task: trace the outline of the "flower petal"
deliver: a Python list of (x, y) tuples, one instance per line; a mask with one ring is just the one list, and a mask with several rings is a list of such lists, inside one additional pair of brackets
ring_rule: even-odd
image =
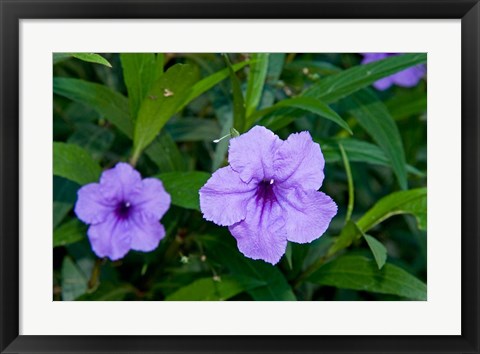
[(156, 220), (142, 213), (135, 213), (129, 220), (130, 224), (131, 240), (131, 249), (139, 251), (148, 252), (157, 248), (160, 241), (165, 235), (165, 227)]
[[(366, 64), (368, 63), (377, 61), (388, 57), (392, 55), (392, 53), (361, 53), (364, 57), (361, 63), (362, 64)], [(383, 91), (387, 89), (394, 84), (392, 76), (387, 76), (389, 77), (386, 77), (376, 81), (373, 85), (377, 90)]]
[(337, 206), (331, 198), (322, 192), (312, 191), (305, 192), (299, 189), (295, 190), (283, 190), (277, 189), (276, 195), (279, 203), (283, 211), (286, 224), (287, 239), (292, 242), (301, 243), (308, 243), (320, 237), (327, 229), (332, 219), (337, 214)]
[(388, 76), (374, 82), (373, 85), (377, 90), (383, 91), (387, 89), (393, 85), (394, 83), (393, 77), (392, 76)]
[(79, 189), (77, 193), (77, 199), (74, 210), (79, 219), (88, 224), (94, 224), (102, 222), (107, 218), (108, 214), (113, 212), (115, 205), (112, 203), (104, 199), (100, 191), (100, 185), (97, 183), (90, 183)]
[(383, 59), (389, 56), (389, 54), (387, 53), (361, 53), (364, 57), (361, 63), (361, 64), (365, 64)]
[(93, 250), (96, 255), (100, 257), (108, 257), (113, 261), (122, 258), (130, 250), (131, 239), (130, 226), (128, 222), (120, 220), (113, 215), (115, 214), (110, 214), (106, 220), (98, 224), (92, 225), (89, 228), (87, 233)]
[(309, 132), (305, 131), (299, 133), (291, 134), (285, 142), (280, 146), (275, 155), (274, 165), (275, 171), (275, 183), (281, 183), (283, 187), (300, 187), (304, 189), (311, 189), (318, 190), (322, 184), (324, 177), (323, 171), (325, 163), (319, 144), (313, 142)]
[(276, 264), (281, 258), (286, 251), (287, 237), (285, 226), (285, 221), (282, 215), (282, 211), (277, 203), (267, 201), (263, 203), (252, 200), (249, 204), (246, 219), (231, 226), (230, 225), (229, 230), (236, 239), (238, 248), (246, 257), (254, 259), (260, 259), (272, 264)]
[(138, 193), (134, 193), (130, 196), (129, 200), (136, 211), (142, 212), (155, 220), (159, 220), (166, 212), (170, 208), (171, 197), (165, 190), (161, 181), (155, 178), (147, 178), (141, 181), (142, 187)]
[(140, 173), (127, 163), (120, 162), (113, 168), (103, 172), (100, 181), (101, 190), (104, 197), (110, 200), (123, 201), (128, 200), (133, 195), (134, 195), (140, 191), (142, 187), (142, 181)]
[(244, 219), (246, 215), (246, 210), (249, 200), (255, 196), (256, 188), (254, 182), (248, 184), (242, 181), (238, 173), (233, 170), (229, 165), (216, 171), (199, 191), (200, 199), (200, 207), (205, 219), (213, 222), (219, 225), (226, 226), (231, 225)]
[(424, 65), (419, 65), (399, 72), (393, 75), (392, 76), (392, 80), (398, 85), (404, 87), (412, 87), (416, 86), (421, 79), (422, 79), (426, 72)]
[(276, 150), (282, 143), (278, 136), (264, 127), (260, 126), (255, 126), (249, 131), (235, 138), (230, 139), (228, 158), (230, 165), (234, 171), (238, 172), (242, 181), (248, 183), (253, 179), (259, 181), (266, 178), (269, 179), (273, 177), (273, 158)]

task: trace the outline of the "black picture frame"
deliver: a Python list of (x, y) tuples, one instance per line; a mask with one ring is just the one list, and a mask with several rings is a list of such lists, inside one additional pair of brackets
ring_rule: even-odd
[[(162, 0), (101, 0), (97, 1), (81, 0), (0, 0), (1, 24), (0, 62), (1, 82), (0, 106), (1, 110), (0, 127), (0, 282), (0, 353), (181, 353), (388, 353), (479, 353), (479, 218), (479, 150), (480, 146), (479, 121), (480, 78), (479, 74), (480, 38), (480, 5), (477, 0), (247, 0)], [(155, 336), (35, 336), (19, 335), (19, 206), (19, 154), (19, 20), (24, 19), (60, 19), (98, 18), (104, 19), (197, 18), (287, 18), (346, 18), (461, 19), (462, 93), (462, 162), (462, 244), (461, 248), (462, 286), (461, 335), (457, 336), (214, 336)]]

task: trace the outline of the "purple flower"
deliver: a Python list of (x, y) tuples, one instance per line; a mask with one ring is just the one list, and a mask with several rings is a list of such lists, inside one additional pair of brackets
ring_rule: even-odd
[(141, 175), (127, 163), (118, 163), (114, 168), (104, 171), (101, 176), (99, 183), (90, 183), (79, 189), (75, 210), (77, 217), (84, 222), (90, 225), (87, 233), (93, 250), (97, 256), (117, 260), (123, 257), (130, 249), (147, 252), (154, 250), (165, 235), (165, 230), (158, 220), (165, 214), (170, 205), (170, 197), (159, 180), (154, 178), (147, 178), (142, 180)]
[(229, 226), (229, 230), (236, 239), (239, 250), (247, 257), (254, 259), (261, 259), (275, 265), (285, 253), (287, 242), (308, 243), (320, 237), (326, 230), (337, 211), (337, 206), (329, 196), (317, 190), (321, 187), (324, 177), (324, 159), (319, 145), (313, 142), (309, 132), (302, 132), (290, 135), (285, 142), (265, 127), (255, 126), (248, 132), (230, 140), (229, 153), (229, 166), (217, 170), (200, 190), (200, 205), (205, 219), (223, 226)]
[[(426, 67), (423, 65), (418, 65), (396, 73), (390, 76), (381, 79), (375, 82), (373, 85), (375, 88), (382, 91), (387, 89), (394, 84), (404, 87), (412, 87), (416, 86), (421, 79), (425, 76), (426, 72)], [(361, 64), (365, 64), (383, 59), (398, 54), (394, 53), (361, 53), (364, 57)]]

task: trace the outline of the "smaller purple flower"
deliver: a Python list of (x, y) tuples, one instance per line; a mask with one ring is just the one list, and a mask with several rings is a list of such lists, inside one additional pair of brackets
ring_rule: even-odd
[(331, 220), (337, 213), (337, 206), (331, 198), (318, 190), (321, 186), (324, 178), (323, 170), (325, 162), (319, 145), (313, 142), (309, 132), (292, 133), (285, 142), (265, 127), (255, 126), (250, 131), (230, 140), (229, 151), (229, 166), (218, 169), (200, 190), (200, 205), (205, 219), (222, 226), (228, 226), (231, 233), (236, 239), (239, 250), (247, 257), (254, 259), (260, 259), (275, 265), (286, 251), (287, 241), (299, 243), (308, 243), (320, 237), (327, 229)]
[(140, 173), (126, 163), (118, 163), (114, 168), (104, 171), (101, 176), (99, 183), (89, 183), (78, 190), (78, 197), (74, 211), (79, 219), (90, 225), (87, 233), (94, 253), (99, 257), (107, 257), (113, 260), (117, 260), (125, 256), (130, 249), (146, 252), (154, 250), (165, 235), (165, 229), (159, 221), (169, 208), (170, 204), (170, 196), (165, 190), (160, 180), (153, 178), (142, 179)]
[[(373, 85), (376, 89), (383, 91), (395, 84), (402, 87), (412, 87), (416, 86), (421, 79), (425, 76), (426, 72), (426, 65), (417, 65), (396, 73), (390, 76), (381, 79), (375, 82)], [(398, 55), (397, 53), (361, 53), (364, 57), (361, 63), (365, 64), (387, 58), (387, 57), (391, 56)]]

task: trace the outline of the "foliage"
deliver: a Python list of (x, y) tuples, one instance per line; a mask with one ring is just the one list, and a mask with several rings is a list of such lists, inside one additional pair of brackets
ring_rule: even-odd
[[(427, 184), (426, 175), (426, 84), (424, 80), (412, 88), (394, 87), (378, 92), (371, 85), (379, 79), (426, 62), (426, 54), (404, 54), (363, 65), (358, 54), (296, 54), (271, 53), (235, 54), (126, 53), (122, 54), (54, 53), (53, 58), (53, 188), (54, 300), (61, 300), (384, 300), (427, 300), (426, 271)], [(227, 229), (204, 220), (200, 211), (198, 191), (218, 168), (226, 165), (229, 137), (250, 130), (253, 125), (264, 125), (284, 139), (291, 133), (307, 130), (321, 147), (326, 161), (323, 191), (333, 198), (339, 209), (326, 234), (309, 244), (288, 244), (286, 254), (276, 266), (244, 257)], [(146, 253), (132, 251), (119, 261), (99, 260), (92, 251), (87, 236), (87, 226), (77, 219), (73, 210), (77, 190), (83, 185), (97, 181), (102, 171), (112, 167), (119, 161), (131, 162), (143, 177), (157, 177), (171, 196), (172, 205), (161, 221), (167, 233), (156, 250)]]

